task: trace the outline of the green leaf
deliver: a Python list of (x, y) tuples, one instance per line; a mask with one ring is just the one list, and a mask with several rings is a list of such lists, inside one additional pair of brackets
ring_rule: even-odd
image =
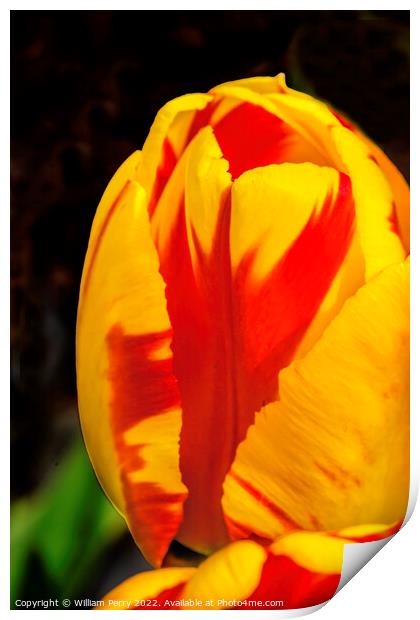
[(31, 554), (36, 553), (39, 557), (42, 567), (51, 583), (51, 595), (71, 597), (83, 591), (103, 552), (113, 542), (125, 531), (125, 523), (104, 495), (90, 465), (83, 442), (79, 439), (75, 442), (50, 476), (47, 483), (33, 496), (20, 501), (13, 506), (11, 518), (12, 599), (16, 599), (24, 587), (27, 579)]
[(36, 526), (37, 520), (39, 516), (37, 510), (33, 510), (30, 501), (25, 499), (17, 501), (12, 507), (11, 512), (11, 536), (10, 540), (11, 554), (11, 571), (10, 575), (11, 593), (10, 593), (12, 602), (16, 600), (24, 582), (27, 562), (34, 545), (34, 533)]

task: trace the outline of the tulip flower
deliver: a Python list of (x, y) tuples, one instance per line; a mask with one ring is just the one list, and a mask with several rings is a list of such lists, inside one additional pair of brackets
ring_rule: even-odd
[[(126, 522), (139, 548), (152, 566), (162, 566), (173, 540), (208, 558), (197, 568), (172, 566), (134, 579), (130, 586), (151, 597), (162, 579), (162, 588), (206, 597), (205, 579), (220, 599), (274, 593), (287, 576), (291, 606), (307, 605), (335, 589), (348, 527), (376, 536), (401, 522), (406, 510), (409, 483), (408, 352), (408, 299), (409, 269), (408, 188), (400, 172), (360, 130), (326, 104), (287, 87), (283, 75), (273, 78), (253, 78), (220, 85), (206, 94), (185, 95), (168, 103), (159, 111), (142, 151), (134, 153), (119, 169), (105, 191), (93, 223), (81, 284), (77, 332), (77, 362), (79, 409), (86, 446), (101, 485)], [(233, 570), (244, 576), (243, 591), (228, 590)]]

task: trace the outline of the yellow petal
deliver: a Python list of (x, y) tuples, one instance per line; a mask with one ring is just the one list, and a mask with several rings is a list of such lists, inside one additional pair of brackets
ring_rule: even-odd
[[(248, 367), (255, 368), (265, 358), (270, 361), (276, 377), (279, 370), (290, 363), (299, 346), (301, 356), (322, 333), (327, 323), (333, 318), (349, 295), (353, 294), (363, 282), (363, 264), (358, 239), (354, 234), (354, 207), (350, 184), (347, 177), (330, 168), (309, 164), (285, 164), (249, 170), (233, 184), (230, 241), (230, 250), (234, 282), (233, 287), (236, 303), (237, 328), (242, 338), (242, 354)], [(260, 408), (262, 399), (255, 408)]]
[(152, 194), (153, 187), (156, 181), (156, 175), (164, 153), (165, 140), (168, 140), (178, 157), (184, 148), (193, 117), (195, 112), (204, 108), (213, 98), (208, 95), (199, 93), (184, 95), (170, 101), (160, 109), (151, 128), (143, 148), (143, 161), (137, 172), (136, 178), (145, 190), (148, 203)]
[(409, 211), (410, 195), (409, 188), (403, 176), (396, 167), (383, 152), (379, 147), (359, 132), (360, 137), (367, 142), (370, 151), (376, 161), (384, 173), (391, 188), (396, 210), (397, 223), (397, 228), (405, 249), (408, 254), (410, 250), (410, 215)]
[(409, 253), (410, 245), (409, 199), (410, 201), (409, 187), (403, 176), (396, 167), (376, 144), (366, 136), (360, 128), (347, 118), (342, 112), (338, 113), (332, 110), (341, 125), (352, 131), (368, 148), (369, 158), (379, 166), (384, 174), (391, 188), (396, 212), (391, 214), (391, 222), (401, 238), (406, 252)]
[(356, 227), (346, 255), (329, 288), (315, 316), (304, 335), (295, 353), (295, 359), (301, 358), (309, 352), (332, 320), (338, 313), (341, 309), (345, 301), (353, 295), (365, 282), (365, 266), (363, 254), (361, 248), (359, 234)]
[(96, 607), (100, 610), (130, 610), (137, 609), (147, 611), (161, 609), (170, 609), (170, 607), (164, 604), (166, 600), (174, 600), (174, 590), (178, 590), (195, 572), (196, 568), (165, 568), (163, 569), (144, 572), (137, 574), (123, 582), (108, 593), (102, 600), (105, 605)]
[(203, 563), (185, 586), (183, 592), (183, 597), (204, 601), (209, 600), (213, 601), (214, 607), (218, 609), (230, 606), (224, 604), (224, 600), (228, 602), (247, 598), (257, 587), (260, 580), (263, 566), (266, 559), (266, 553), (263, 547), (252, 541), (239, 541), (229, 545), (213, 555)]
[(340, 123), (325, 103), (307, 95), (305, 96), (287, 88), (287, 92), (276, 94), (271, 94), (266, 97), (270, 105), (275, 109), (275, 113), (296, 131), (322, 155), (327, 165), (332, 166), (341, 171), (343, 170), (339, 155), (330, 134), (330, 127), (339, 126)]
[(283, 537), (268, 547), (273, 554), (278, 556), (283, 555), (287, 556), (300, 566), (316, 573), (335, 574), (340, 573), (342, 568), (343, 552), (343, 546), (346, 541), (338, 537), (331, 537), (321, 533), (302, 531), (297, 531)]
[(79, 409), (84, 437), (94, 468), (104, 489), (117, 508), (125, 517), (135, 539), (151, 563), (160, 563), (179, 525), (182, 515), (182, 506), (186, 493), (178, 467), (178, 445), (181, 422), (179, 390), (172, 371), (171, 326), (166, 307), (164, 283), (159, 271), (158, 257), (151, 238), (144, 191), (133, 178), (133, 161), (129, 160), (117, 173), (101, 200), (94, 222), (83, 274), (78, 313), (77, 336), (77, 366)]
[(253, 533), (270, 540), (291, 529), (326, 530), (347, 527), (363, 523), (388, 523), (402, 518), (406, 509), (409, 479), (409, 391), (408, 386), (409, 266), (407, 262), (388, 268), (361, 288), (346, 304), (311, 351), (303, 358), (281, 372), (279, 378), (280, 400), (262, 409), (237, 452), (232, 468), (225, 481), (223, 505), (231, 530), (236, 537)]
[(406, 252), (392, 222), (394, 197), (390, 186), (384, 174), (378, 165), (372, 158), (368, 146), (350, 130), (342, 126), (331, 128), (331, 133), (342, 161), (351, 179), (356, 208), (358, 227), (362, 249), (365, 257), (366, 271), (366, 278), (368, 279), (386, 267), (402, 260), (406, 257)]
[(256, 256), (253, 267), (253, 277), (259, 280), (263, 279), (272, 269), (279, 259), (303, 231), (311, 216), (316, 219), (322, 210), (327, 199), (331, 194), (332, 202), (336, 200), (340, 181), (338, 172), (331, 168), (317, 166), (311, 163), (301, 164), (284, 163), (251, 170), (243, 174), (234, 184), (232, 196), (231, 233), (231, 257), (233, 270), (236, 270), (243, 259), (250, 251), (255, 250)]
[(109, 183), (97, 209), (90, 233), (90, 240), (85, 259), (85, 263), (80, 290), (82, 294), (85, 287), (84, 281), (90, 274), (90, 265), (92, 262), (92, 255), (96, 250), (98, 237), (101, 235), (104, 228), (105, 221), (109, 216), (109, 211), (128, 181), (134, 177), (142, 159), (142, 153), (136, 150), (132, 155), (126, 159), (116, 172)]
[(211, 127), (207, 126), (201, 130), (186, 148), (179, 161), (161, 196), (152, 221), (152, 235), (163, 263), (168, 256), (180, 217), (183, 217), (185, 207), (185, 224), (191, 256), (195, 264), (198, 249), (208, 255), (212, 249), (221, 206), (226, 199), (231, 185), (231, 177), (227, 171), (228, 162), (224, 159)]
[(236, 87), (245, 88), (251, 91), (264, 95), (279, 92), (279, 89), (282, 88), (282, 83), (277, 77), (265, 76), (257, 76), (248, 78), (240, 79), (223, 83), (211, 90), (216, 93), (219, 89), (229, 87)]
[(191, 253), (194, 263), (197, 259), (197, 250), (209, 256), (214, 246), (216, 231), (220, 218), (221, 207), (227, 199), (232, 184), (231, 177), (228, 171), (228, 163), (224, 158), (213, 132), (212, 128), (209, 126), (202, 129), (193, 141), (188, 157), (186, 168), (185, 189), (186, 220)]

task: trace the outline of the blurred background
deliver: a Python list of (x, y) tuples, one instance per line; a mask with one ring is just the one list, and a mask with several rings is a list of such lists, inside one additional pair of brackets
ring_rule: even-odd
[(156, 113), (167, 100), (187, 92), (202, 91), (227, 80), (285, 72), (288, 84), (329, 101), (359, 124), (385, 151), (408, 178), (409, 152), (409, 11), (96, 11), (11, 12), (11, 61), (12, 253), (11, 258), (12, 318), (11, 554), (12, 600), (85, 597), (96, 599), (129, 576), (148, 567), (132, 541), (123, 522), (106, 500), (92, 471), (84, 449), (77, 414), (74, 341), (79, 282), (92, 219), (100, 196), (115, 170), (131, 152), (142, 145)]

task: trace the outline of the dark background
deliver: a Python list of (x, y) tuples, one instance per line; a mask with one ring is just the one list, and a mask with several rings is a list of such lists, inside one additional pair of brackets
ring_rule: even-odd
[(286, 74), (289, 85), (330, 101), (354, 120), (378, 143), (408, 177), (409, 91), (409, 11), (103, 11), (73, 11), (45, 12), (13, 11), (11, 21), (12, 273), (12, 439), (12, 598), (40, 598), (102, 595), (121, 580), (146, 567), (120, 520), (98, 488), (80, 440), (75, 383), (74, 338), (79, 283), (91, 223), (100, 196), (115, 170), (132, 151), (142, 146), (157, 110), (168, 100), (186, 92), (205, 91), (219, 83), (248, 76)]

